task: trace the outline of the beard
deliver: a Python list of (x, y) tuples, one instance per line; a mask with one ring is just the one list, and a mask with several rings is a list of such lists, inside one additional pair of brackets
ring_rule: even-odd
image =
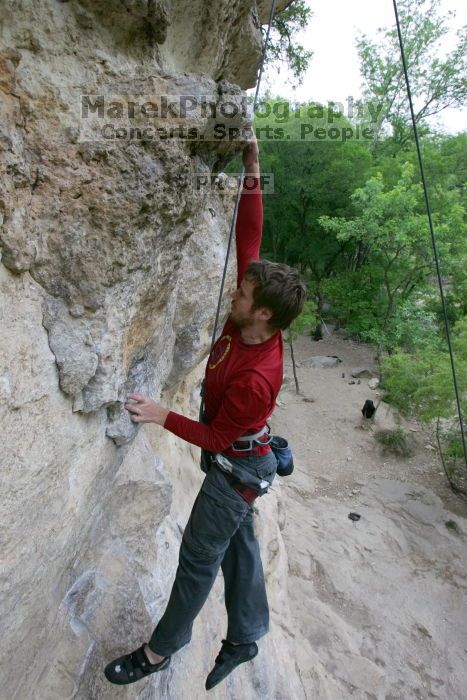
[(245, 315), (237, 314), (235, 311), (231, 310), (230, 315), (231, 319), (238, 328), (243, 329), (252, 326), (254, 322), (251, 315)]

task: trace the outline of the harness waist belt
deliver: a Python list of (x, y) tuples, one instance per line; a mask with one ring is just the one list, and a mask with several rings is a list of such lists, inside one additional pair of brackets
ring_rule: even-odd
[[(266, 424), (260, 431), (254, 434), (239, 437), (230, 447), (234, 450), (238, 452), (248, 452), (252, 451), (255, 447), (260, 446), (264, 446), (268, 445), (272, 441), (272, 437), (269, 433), (269, 429)], [(269, 436), (267, 440), (260, 440), (260, 438), (265, 435)], [(245, 446), (242, 445), (243, 442)]]
[(268, 428), (266, 424), (260, 431), (255, 434), (251, 435), (248, 435), (237, 438), (238, 439), (234, 442), (245, 442), (257, 440), (261, 437), (268, 432)]

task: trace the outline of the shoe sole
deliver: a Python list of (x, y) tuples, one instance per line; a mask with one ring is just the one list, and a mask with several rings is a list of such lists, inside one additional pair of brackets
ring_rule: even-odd
[(258, 647), (253, 655), (238, 662), (223, 675), (217, 679), (212, 685), (208, 685), (209, 675), (206, 681), (205, 688), (206, 690), (210, 690), (216, 686), (221, 682), (240, 665), (247, 662), (253, 660), (257, 656), (258, 652)]
[(116, 667), (123, 665), (124, 656), (122, 656), (108, 664), (104, 670), (104, 674), (107, 680), (112, 683), (118, 685), (128, 685), (148, 677), (153, 674), (165, 669), (170, 665), (171, 657), (168, 657), (161, 662), (157, 669), (150, 670), (149, 673), (127, 680), (122, 679), (117, 676)]

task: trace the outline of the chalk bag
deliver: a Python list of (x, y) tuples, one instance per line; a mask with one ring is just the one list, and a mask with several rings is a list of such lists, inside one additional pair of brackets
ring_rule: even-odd
[(280, 476), (289, 476), (293, 471), (294, 467), (292, 451), (286, 439), (280, 436), (274, 435), (270, 443), (270, 446), (277, 460), (277, 474)]

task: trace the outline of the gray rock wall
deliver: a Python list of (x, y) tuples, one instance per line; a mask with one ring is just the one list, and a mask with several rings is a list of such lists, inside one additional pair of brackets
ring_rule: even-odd
[[(225, 101), (241, 103), (244, 88), (254, 86), (261, 48), (260, 24), (270, 11), (266, 1), (257, 10), (254, 0), (205, 1), (3, 0), (0, 6), (0, 255), (0, 351), (2, 622), (0, 683), (6, 698), (48, 700), (131, 697), (204, 697), (204, 681), (224, 632), (220, 580), (209, 609), (204, 610), (195, 628), (193, 643), (175, 659), (169, 674), (123, 691), (108, 686), (101, 671), (106, 661), (147, 639), (167, 599), (176, 565), (181, 532), (201, 478), (197, 451), (154, 426), (136, 427), (122, 406), (127, 391), (139, 390), (195, 416), (199, 382), (209, 341), (233, 204), (231, 193), (198, 191), (192, 186), (195, 175), (219, 171), (236, 151), (230, 144), (170, 139), (147, 142), (84, 139), (79, 95), (212, 95), (218, 108)], [(286, 664), (276, 669), (273, 640), (261, 676), (250, 674), (249, 690), (237, 680), (219, 692), (219, 697), (291, 697)], [(276, 520), (277, 503), (273, 497), (262, 505), (262, 546), (272, 552), (266, 574), (281, 581), (287, 564)], [(286, 611), (287, 598), (276, 581), (272, 595), (279, 609)], [(199, 113), (194, 119), (202, 134), (213, 125)], [(233, 268), (227, 283), (233, 285)]]

